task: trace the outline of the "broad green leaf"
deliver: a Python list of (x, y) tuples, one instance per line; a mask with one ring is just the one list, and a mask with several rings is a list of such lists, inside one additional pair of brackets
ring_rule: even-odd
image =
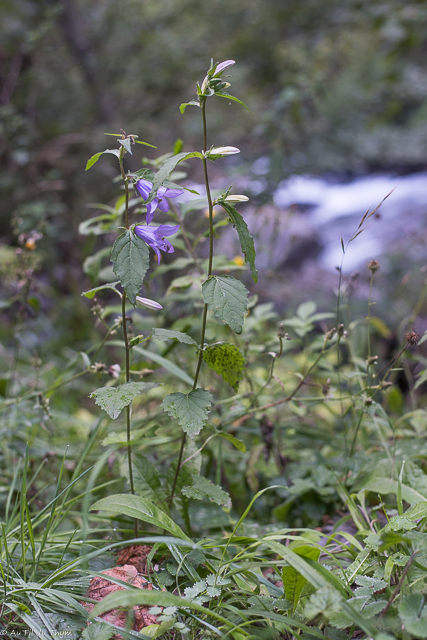
[(118, 159), (120, 156), (120, 152), (117, 148), (112, 150), (108, 149), (106, 150), (98, 153), (92, 156), (87, 162), (86, 167), (86, 171), (94, 165), (99, 159), (101, 155), (106, 154), (110, 154), (115, 155)]
[(98, 510), (107, 511), (116, 515), (126, 515), (130, 517), (135, 518), (156, 526), (167, 531), (176, 537), (185, 540), (190, 540), (178, 525), (166, 514), (158, 507), (150, 501), (139, 496), (128, 494), (117, 494), (100, 500), (91, 506), (91, 511)]
[(153, 200), (156, 195), (158, 190), (164, 183), (178, 164), (183, 161), (190, 158), (195, 157), (203, 158), (203, 155), (199, 152), (182, 152), (171, 157), (166, 161), (154, 176), (152, 189), (147, 200), (145, 201), (147, 204)]
[(425, 604), (425, 597), (420, 593), (415, 594), (412, 594), (404, 598), (399, 607), (399, 616), (404, 624), (406, 632), (413, 634), (418, 638), (427, 639), (427, 607)]
[(186, 432), (192, 439), (199, 433), (208, 420), (208, 414), (210, 410), (212, 397), (209, 391), (199, 388), (185, 394), (180, 392), (170, 394), (166, 397), (161, 405), (166, 413), (177, 420), (184, 432)]
[(86, 627), (83, 631), (81, 636), (81, 640), (109, 640), (115, 632), (114, 628), (106, 624), (101, 622), (102, 623), (95, 623)]
[[(398, 481), (383, 477), (377, 477), (370, 480), (363, 484), (360, 489), (382, 494), (397, 494), (399, 489)], [(401, 493), (403, 500), (404, 500), (411, 504), (415, 504), (426, 500), (426, 497), (418, 491), (410, 487), (405, 484), (401, 484)]]
[(242, 330), (245, 315), (247, 311), (247, 304), (248, 292), (242, 283), (231, 276), (224, 275), (222, 276), (212, 276), (204, 282), (202, 288), (203, 298), (208, 307), (223, 324), (228, 324), (235, 333), (240, 334)]
[(308, 301), (304, 303), (303, 303), (298, 307), (297, 312), (297, 316), (303, 319), (307, 319), (308, 318), (313, 314), (315, 313), (316, 309), (316, 304), (312, 301)]
[(206, 347), (203, 355), (203, 359), (208, 365), (212, 369), (219, 375), (237, 392), (239, 383), (243, 378), (243, 373), (246, 362), (241, 352), (235, 345), (228, 343), (219, 343)]
[(95, 390), (88, 396), (95, 399), (95, 403), (99, 406), (113, 419), (117, 419), (123, 408), (129, 405), (135, 397), (139, 395), (143, 390), (147, 390), (152, 388), (157, 385), (155, 383), (131, 382), (115, 387), (103, 387)]
[(185, 111), (186, 107), (191, 105), (199, 107), (201, 107), (200, 102), (197, 100), (195, 99), (188, 102), (184, 103), (181, 104), (179, 108), (182, 115)]
[(140, 290), (145, 274), (149, 267), (149, 252), (148, 245), (131, 230), (127, 229), (124, 233), (117, 238), (113, 246), (111, 257), (114, 272), (119, 278), (122, 285), (126, 292), (127, 296), (132, 304), (136, 304), (136, 297)]
[(198, 475), (192, 475), (193, 483), (191, 486), (183, 486), (182, 493), (187, 497), (199, 500), (203, 500), (204, 497), (208, 497), (214, 503), (227, 507), (231, 507), (231, 500), (229, 494), (223, 490), (220, 486), (214, 484), (205, 477)]
[[(162, 489), (158, 471), (151, 461), (145, 456), (136, 454), (132, 454), (132, 461), (133, 476), (135, 491), (139, 496), (157, 504), (165, 513), (169, 514), (166, 500), (167, 496)], [(127, 461), (123, 466), (124, 473), (128, 479), (128, 466)]]
[[(307, 579), (298, 571), (292, 566), (285, 566), (282, 570), (282, 578), (286, 597), (292, 604), (294, 611), (297, 605), (303, 588), (307, 582)], [(315, 547), (307, 545), (303, 545), (291, 549), (294, 553), (301, 557), (317, 560), (320, 554), (320, 550)]]
[(306, 604), (304, 609), (304, 613), (310, 620), (321, 614), (330, 620), (331, 615), (341, 612), (342, 604), (342, 597), (338, 594), (336, 590), (328, 586), (320, 589), (315, 593), (310, 596), (310, 598)]
[(121, 296), (120, 292), (116, 289), (116, 285), (121, 281), (117, 281), (115, 282), (109, 283), (99, 286), (87, 291), (82, 293), (81, 295), (86, 297), (90, 299), (94, 298), (94, 297), (98, 292), (102, 290), (109, 289), (114, 291), (119, 295)]
[(255, 283), (258, 281), (258, 273), (255, 264), (256, 253), (253, 238), (249, 233), (248, 227), (245, 221), (241, 215), (234, 207), (220, 199), (217, 201), (228, 213), (238, 234), (242, 251), (245, 257), (245, 260), (250, 266), (252, 277)]
[(198, 346), (193, 338), (187, 334), (179, 331), (175, 331), (161, 328), (152, 328), (152, 337), (162, 341), (166, 341), (170, 339), (175, 339), (182, 343)]

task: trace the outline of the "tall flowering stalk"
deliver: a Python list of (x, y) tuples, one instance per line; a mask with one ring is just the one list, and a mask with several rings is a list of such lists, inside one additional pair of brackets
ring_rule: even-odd
[[(244, 195), (230, 196), (230, 190), (213, 200), (209, 182), (208, 163), (238, 153), (239, 149), (231, 145), (208, 147), (206, 108), (208, 97), (218, 96), (244, 104), (225, 91), (230, 85), (223, 77), (224, 71), (235, 63), (231, 59), (221, 63), (212, 63), (202, 84), (197, 86), (197, 99), (180, 106), (182, 114), (190, 103), (202, 109), (203, 151), (183, 152), (170, 155), (156, 172), (146, 168), (126, 175), (123, 161), (126, 153), (132, 153), (132, 146), (140, 140), (122, 133), (117, 150), (106, 150), (93, 156), (88, 162), (87, 168), (91, 167), (103, 153), (114, 154), (118, 159), (125, 192), (124, 213), (124, 232), (118, 236), (112, 249), (111, 259), (118, 281), (101, 286), (86, 293), (91, 298), (98, 289), (112, 288), (121, 297), (123, 334), (125, 351), (125, 384), (114, 387), (108, 386), (96, 390), (90, 395), (114, 420), (126, 408), (126, 434), (130, 492), (99, 501), (92, 508), (127, 514), (155, 524), (173, 535), (180, 537), (184, 534), (169, 516), (169, 508), (173, 505), (176, 491), (191, 497), (191, 486), (177, 487), (181, 468), (193, 456), (182, 462), (187, 436), (193, 440), (208, 422), (212, 399), (211, 392), (198, 386), (203, 361), (236, 391), (243, 374), (245, 359), (236, 345), (227, 341), (211, 345), (206, 343), (206, 330), (208, 313), (213, 313), (221, 323), (236, 333), (241, 333), (247, 309), (248, 292), (242, 283), (229, 274), (217, 275), (213, 273), (214, 239), (213, 209), (216, 204), (222, 207), (237, 231), (244, 256), (256, 282), (255, 253), (253, 240), (243, 219), (233, 206), (248, 199)], [(131, 382), (130, 357), (132, 348), (145, 338), (141, 335), (129, 340), (127, 302), (133, 305), (142, 304), (152, 309), (162, 307), (158, 303), (141, 297), (140, 292), (149, 265), (150, 247), (155, 253), (159, 264), (162, 252), (171, 253), (175, 250), (168, 238), (178, 232), (180, 225), (151, 225), (155, 211), (170, 212), (168, 199), (178, 197), (184, 191), (169, 178), (179, 163), (191, 158), (202, 160), (209, 217), (209, 253), (207, 274), (202, 286), (203, 309), (200, 344), (187, 334), (162, 328), (154, 328), (150, 337), (162, 340), (174, 338), (197, 349), (197, 362), (190, 392), (169, 393), (162, 401), (162, 409), (178, 423), (183, 432), (176, 467), (172, 474), (169, 491), (158, 488), (151, 499), (136, 492), (131, 444), (131, 405), (134, 398), (155, 383)], [(228, 507), (231, 499), (219, 486), (212, 485), (199, 475), (191, 475), (195, 495), (213, 495)], [(129, 183), (133, 186), (146, 208), (145, 223), (130, 224), (129, 199)], [(138, 468), (140, 473), (146, 473), (148, 486), (156, 471), (145, 457), (145, 471)], [(194, 248), (190, 244), (190, 252), (194, 259)], [(123, 289), (122, 293), (116, 288), (119, 283)], [(164, 492), (164, 499), (159, 499), (159, 493)], [(134, 534), (138, 534), (137, 520)]]

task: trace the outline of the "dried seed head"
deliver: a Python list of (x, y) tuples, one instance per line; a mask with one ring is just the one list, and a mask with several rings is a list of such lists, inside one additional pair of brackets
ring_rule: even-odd
[(344, 335), (344, 324), (339, 324), (337, 329), (337, 333), (340, 337)]
[(328, 378), (325, 384), (322, 385), (322, 392), (323, 396), (327, 396), (330, 390), (330, 382), (331, 382), (330, 378)]
[(325, 341), (328, 341), (332, 339), (336, 331), (336, 329), (334, 326), (333, 328), (326, 332), (324, 337)]
[(404, 337), (407, 344), (407, 345), (411, 346), (415, 346), (419, 343), (420, 337), (417, 333), (412, 330), (412, 331), (407, 332)]
[(379, 270), (380, 266), (380, 262), (377, 260), (372, 259), (372, 260), (369, 261), (367, 265), (369, 272), (370, 270), (372, 274), (376, 273)]

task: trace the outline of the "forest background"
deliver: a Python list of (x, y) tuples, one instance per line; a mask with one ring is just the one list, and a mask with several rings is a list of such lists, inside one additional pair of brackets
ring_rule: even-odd
[(196, 0), (95, 1), (63, 0), (3, 0), (1, 4), (0, 47), (0, 232), (6, 244), (20, 232), (37, 229), (44, 235), (37, 244), (43, 255), (43, 274), (67, 311), (62, 339), (83, 339), (88, 326), (80, 320), (88, 312), (86, 302), (66, 304), (70, 296), (82, 290), (81, 262), (93, 251), (94, 236), (78, 241), (78, 226), (88, 215), (87, 203), (108, 202), (114, 195), (114, 185), (106, 186), (105, 176), (114, 171), (106, 163), (85, 174), (85, 160), (104, 144), (104, 132), (126, 128), (159, 148), (150, 158), (170, 150), (177, 138), (183, 139), (185, 148), (199, 148), (201, 144), (196, 119), (180, 115), (177, 106), (195, 92), (191, 79), (201, 77), (211, 58), (239, 60), (239, 73), (234, 80), (235, 93), (243, 96), (255, 115), (229, 104), (210, 111), (210, 138), (218, 144), (234, 144), (243, 149), (237, 165), (230, 162), (227, 169), (249, 173), (253, 162), (262, 156), (270, 158), (262, 192), (251, 197), (254, 205), (268, 202), (277, 183), (292, 174), (332, 174), (342, 179), (383, 169), (403, 173), (425, 168), (427, 142), (427, 70), (424, 65), (427, 45), (427, 13), (423, 1), (314, 0), (292, 0), (215, 0), (207, 3)]

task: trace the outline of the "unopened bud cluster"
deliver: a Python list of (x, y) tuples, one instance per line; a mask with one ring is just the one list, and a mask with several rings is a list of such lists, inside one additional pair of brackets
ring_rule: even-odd
[(211, 66), (200, 88), (198, 85), (198, 93), (202, 96), (211, 96), (222, 91), (230, 86), (230, 83), (223, 81), (221, 76), (225, 69), (235, 64), (235, 60), (228, 60), (221, 63), (213, 63), (213, 59), (211, 62)]

